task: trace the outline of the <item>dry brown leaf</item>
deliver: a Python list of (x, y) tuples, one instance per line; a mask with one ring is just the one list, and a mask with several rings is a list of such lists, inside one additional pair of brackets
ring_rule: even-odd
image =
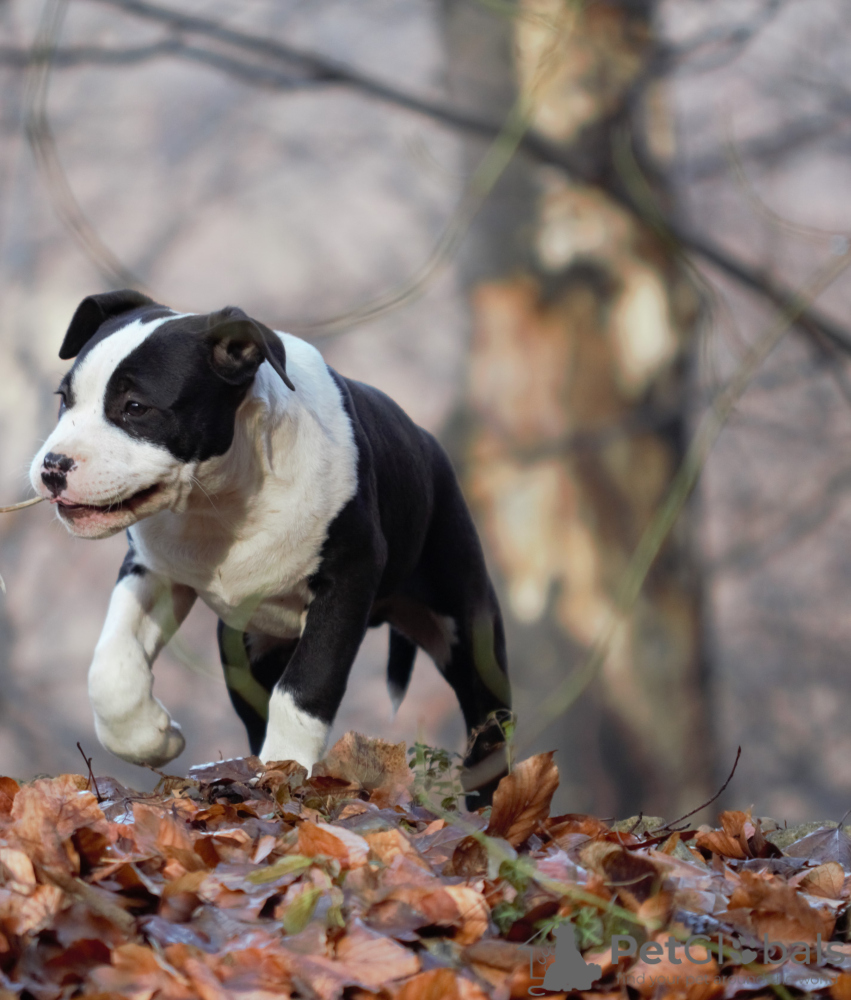
[(842, 897), (845, 881), (845, 875), (844, 870), (840, 864), (834, 861), (825, 863), (809, 870), (799, 882), (799, 888), (809, 893), (831, 899), (838, 899)]
[(0, 851), (0, 863), (8, 874), (10, 880), (9, 887), (21, 893), (36, 885), (36, 876), (31, 860), (25, 852), (12, 848), (2, 847)]
[(83, 828), (88, 828), (111, 840), (115, 839), (116, 834), (112, 826), (106, 819), (94, 795), (86, 790), (86, 779), (71, 774), (55, 778), (41, 779), (20, 789), (14, 798), (11, 814), (14, 824), (11, 835), (36, 864), (55, 865), (71, 870), (79, 870), (79, 857), (70, 842), (71, 835)]
[(832, 1000), (851, 1000), (851, 974), (843, 972), (836, 979), (829, 989), (829, 994)]
[(816, 831), (792, 843), (786, 848), (784, 853), (791, 857), (805, 858), (817, 863), (833, 861), (840, 863), (847, 869), (851, 868), (851, 841), (843, 828), (839, 826), (835, 828), (824, 828)]
[(323, 759), (314, 766), (313, 775), (333, 777), (354, 783), (370, 792), (370, 800), (381, 807), (393, 805), (413, 781), (413, 775), (408, 763), (405, 743), (392, 744), (381, 739), (350, 731), (340, 738)]
[(12, 892), (7, 906), (2, 909), (2, 920), (5, 927), (19, 935), (34, 933), (47, 927), (52, 923), (61, 908), (67, 902), (62, 890), (52, 885), (37, 885), (28, 896)]
[(257, 787), (270, 793), (280, 805), (291, 801), (293, 792), (304, 785), (308, 776), (307, 769), (294, 761), (269, 763), (265, 772), (258, 782)]
[(247, 785), (250, 781), (264, 774), (266, 767), (258, 757), (252, 755), (247, 757), (222, 760), (193, 766), (189, 769), (188, 778), (203, 784), (219, 784), (238, 783)]
[(739, 860), (745, 860), (751, 856), (748, 851), (742, 844), (739, 838), (731, 836), (726, 831), (699, 831), (696, 836), (695, 841), (697, 847), (705, 849), (718, 856)]
[(453, 926), (459, 924), (461, 917), (459, 909), (454, 899), (442, 885), (432, 887), (404, 886), (394, 888), (376, 907), (380, 908), (384, 902), (395, 902), (402, 903), (423, 917), (418, 926), (434, 925), (441, 926)]
[(453, 970), (446, 968), (439, 968), (420, 973), (404, 983), (394, 995), (394, 1000), (460, 1000), (457, 984), (457, 976)]
[[(533, 879), (526, 887), (487, 875), (487, 853), (464, 825), (436, 819), (414, 834), (430, 818), (403, 796), (380, 813), (373, 802), (349, 798), (355, 771), (342, 768), (304, 783), (290, 765), (267, 769), (258, 783), (247, 777), (258, 765), (250, 760), (211, 766), (207, 788), (213, 804), (185, 797), (185, 783), (143, 796), (107, 783), (115, 791), (107, 820), (80, 778), (69, 776), (22, 787), (0, 783), (0, 819), (5, 787), (10, 805), (0, 840), (0, 966), (14, 989), (53, 1000), (62, 991), (113, 1000), (269, 1000), (294, 994), (329, 1000), (380, 998), (484, 1000), (489, 995), (521, 1000), (532, 986), (527, 957), (510, 942), (530, 939), (546, 921), (571, 908)], [(501, 788), (488, 829), (518, 846), (527, 841), (528, 856), (544, 874), (599, 897), (601, 911), (614, 898), (646, 923), (668, 926), (675, 905), (779, 942), (827, 940), (837, 907), (813, 899), (845, 900), (847, 876), (834, 858), (796, 874), (777, 864), (757, 873), (723, 865), (723, 856), (770, 852), (757, 820), (733, 810), (721, 816), (721, 830), (702, 829), (700, 838), (718, 837), (712, 866), (680, 860), (676, 836), (654, 850), (588, 816), (545, 817), (557, 774), (550, 754), (523, 763)], [(714, 980), (715, 963), (685, 970), (667, 957), (667, 932), (659, 931), (662, 963), (638, 962), (638, 992), (649, 998), (659, 976), (710, 975)], [(716, 982), (681, 983), (672, 979), (663, 992), (673, 1000), (719, 1000), (726, 987)], [(830, 984), (835, 1000), (851, 1000), (846, 980), (831, 968), (815, 991), (823, 996)], [(489, 910), (503, 903), (518, 908), (504, 939), (497, 936)], [(585, 959), (613, 976), (608, 948)], [(429, 963), (451, 960), (451, 968), (420, 969), (420, 957), (430, 952)], [(263, 783), (271, 772), (282, 798), (272, 802)], [(842, 837), (831, 829), (815, 845), (835, 847)], [(613, 984), (584, 995), (614, 1000)], [(354, 736), (340, 745), (354, 753), (364, 746)], [(287, 873), (265, 881), (252, 876), (279, 870)], [(237, 802), (218, 797), (230, 784)], [(719, 900), (729, 896), (727, 912), (718, 913)], [(312, 863), (320, 855), (340, 863)], [(34, 988), (26, 977), (40, 969)], [(543, 841), (528, 838), (537, 828)]]
[(301, 823), (298, 829), (298, 853), (307, 857), (313, 857), (322, 855), (337, 859), (343, 868), (356, 868), (366, 863), (370, 846), (364, 838), (357, 834), (344, 828), (322, 823), (314, 823), (308, 821)]
[(351, 929), (338, 943), (336, 949), (336, 961), (344, 966), (347, 974), (357, 983), (370, 988), (378, 988), (387, 983), (413, 975), (420, 970), (420, 963), (416, 954), (389, 938), (355, 922)]
[(135, 1000), (148, 1000), (155, 995), (166, 1000), (193, 1000), (197, 996), (188, 979), (173, 968), (169, 969), (149, 947), (129, 943), (112, 950), (111, 965), (94, 968), (89, 975), (89, 982), (98, 989), (111, 993), (131, 997)]
[(723, 830), (702, 830), (697, 833), (696, 846), (719, 856), (739, 860), (745, 860), (754, 856), (748, 838), (758, 833), (760, 842), (764, 841), (761, 831), (752, 825), (750, 814), (740, 811), (725, 811), (719, 816)]
[(547, 832), (552, 839), (558, 842), (559, 838), (571, 834), (581, 834), (589, 837), (593, 837), (610, 832), (607, 824), (597, 818), (584, 814), (566, 814), (549, 818), (544, 824)]
[(528, 990), (532, 983), (529, 975), (530, 969), (530, 954), (528, 948), (500, 940), (484, 939), (464, 949), (463, 958), (478, 976), (504, 995), (523, 997), (529, 996)]
[(637, 911), (637, 916), (649, 930), (660, 929), (668, 925), (674, 909), (675, 901), (674, 893), (667, 891), (661, 891), (645, 900), (639, 907)]
[(509, 775), (501, 780), (493, 798), (493, 805), (486, 833), (493, 836), (502, 837), (515, 847), (525, 842), (543, 820), (548, 817), (551, 800), (559, 782), (558, 768), (553, 760), (554, 750), (531, 757), (517, 764)]
[(414, 953), (381, 934), (372, 931), (355, 921), (349, 932), (338, 942), (336, 958), (313, 954), (292, 954), (292, 977), (301, 994), (314, 995), (323, 1000), (337, 1000), (347, 987), (357, 986), (377, 990), (398, 979), (407, 978), (420, 970), (419, 960)]
[(4, 776), (0, 776), (0, 817), (6, 817), (10, 816), (13, 802), (20, 786), (12, 778)]
[(386, 865), (391, 865), (394, 858), (400, 855), (430, 872), (431, 868), (414, 846), (401, 830), (395, 828), (390, 830), (364, 834), (372, 855)]
[(479, 940), (487, 931), (489, 916), (489, 909), (482, 895), (470, 886), (458, 885), (449, 885), (444, 887), (444, 891), (451, 897), (457, 906), (461, 922), (459, 928), (454, 937), (454, 941), (460, 945), (470, 945)]
[(135, 802), (133, 806), (134, 825), (133, 830), (137, 843), (141, 849), (165, 854), (170, 857), (176, 856), (176, 852), (194, 852), (194, 838), (187, 826), (171, 812), (165, 812), (160, 808), (145, 803)]
[(465, 878), (486, 873), (488, 869), (488, 852), (484, 844), (477, 837), (469, 836), (459, 841), (454, 850), (451, 861), (452, 874)]
[(188, 957), (183, 966), (183, 970), (188, 977), (200, 1000), (231, 1000), (232, 994), (224, 988), (212, 970), (196, 957)]
[(740, 883), (735, 889), (728, 903), (727, 919), (734, 923), (744, 926), (760, 939), (767, 933), (769, 939), (783, 943), (801, 942), (814, 943), (819, 935), (825, 940), (830, 940), (836, 918), (825, 909), (815, 909), (793, 888), (778, 879), (767, 879), (751, 872), (742, 872)]
[[(230, 951), (217, 962), (216, 971), (234, 1000), (279, 1000), (291, 996), (291, 975), (293, 956), (270, 940), (263, 947), (256, 932), (252, 937), (257, 946)], [(166, 951), (166, 958), (180, 965), (177, 950), (186, 946), (173, 944)]]
[(654, 944), (658, 946), (658, 952), (648, 955), (654, 962), (638, 960), (624, 975), (626, 983), (637, 990), (642, 996), (661, 995), (669, 993), (685, 993), (695, 986), (713, 984), (719, 968), (710, 952), (698, 945), (690, 946), (688, 955), (684, 946), (665, 933), (654, 938)]
[(750, 814), (743, 811), (735, 810), (729, 810), (721, 813), (719, 819), (723, 830), (731, 836), (738, 838), (745, 834), (747, 824), (751, 823), (751, 818)]
[(661, 884), (662, 875), (658, 867), (646, 856), (630, 851), (615, 843), (601, 840), (593, 840), (580, 850), (580, 857), (583, 865), (602, 877), (606, 886), (614, 892), (627, 907), (636, 911), (643, 902), (657, 892)]

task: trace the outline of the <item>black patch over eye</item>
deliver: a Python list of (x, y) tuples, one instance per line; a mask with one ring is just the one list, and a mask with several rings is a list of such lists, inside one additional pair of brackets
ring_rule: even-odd
[(123, 412), (126, 415), (135, 417), (143, 415), (149, 411), (150, 407), (136, 400), (126, 400), (124, 405)]

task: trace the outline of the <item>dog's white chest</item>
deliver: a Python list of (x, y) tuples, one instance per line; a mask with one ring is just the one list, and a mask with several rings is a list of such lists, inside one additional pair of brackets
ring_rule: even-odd
[(321, 549), (326, 533), (326, 525), (273, 525), (237, 540), (230, 536), (218, 537), (212, 525), (201, 527), (191, 519), (165, 513), (134, 526), (132, 537), (144, 565), (176, 582), (190, 587), (228, 626), (244, 631), (258, 631), (284, 638), (300, 636), (304, 613), (313, 597), (307, 581), (319, 566)]
[[(307, 581), (319, 565), (321, 540), (316, 539), (313, 544), (302, 545), (288, 551), (282, 551), (284, 545), (264, 544), (262, 553), (256, 546), (246, 546), (247, 552), (236, 552), (217, 568), (206, 587), (200, 585), (196, 588), (200, 597), (228, 626), (244, 631), (257, 631), (284, 638), (296, 637), (301, 634), (306, 610), (313, 596)], [(270, 551), (278, 553), (278, 560), (270, 562), (266, 554)]]
[(285, 592), (266, 596), (252, 594), (236, 602), (232, 596), (210, 591), (200, 593), (201, 598), (228, 626), (242, 631), (259, 632), (282, 638), (295, 638), (300, 636), (304, 623), (307, 609), (313, 596), (306, 581), (304, 580)]

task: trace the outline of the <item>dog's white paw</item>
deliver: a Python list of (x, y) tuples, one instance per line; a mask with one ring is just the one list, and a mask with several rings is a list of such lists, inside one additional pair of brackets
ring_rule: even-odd
[(265, 762), (277, 760), (295, 760), (310, 772), (314, 764), (321, 758), (325, 748), (329, 728), (328, 724), (299, 708), (290, 694), (275, 689), (270, 699), (267, 732), (260, 754), (261, 760)]
[(161, 767), (181, 754), (185, 747), (185, 739), (178, 723), (174, 722), (161, 704), (155, 698), (151, 710), (128, 720), (117, 726), (95, 716), (95, 726), (98, 739), (105, 748), (118, 757), (131, 763)]

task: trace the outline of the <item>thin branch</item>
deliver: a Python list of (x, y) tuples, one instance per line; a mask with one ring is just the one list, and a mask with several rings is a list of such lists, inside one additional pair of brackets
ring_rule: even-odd
[(656, 834), (662, 831), (671, 830), (675, 826), (683, 821), (695, 815), (715, 802), (723, 793), (730, 783), (736, 771), (741, 755), (742, 749), (739, 745), (735, 760), (730, 773), (727, 779), (715, 794), (708, 800), (677, 819), (665, 824), (652, 832)]
[(498, 135), (502, 127), (502, 122), (482, 120), (479, 116), (445, 104), (402, 91), (369, 76), (350, 66), (330, 58), (255, 34), (227, 27), (213, 20), (164, 7), (142, 0), (92, 0), (141, 18), (168, 26), (171, 30), (191, 32), (249, 52), (254, 60), (259, 56), (300, 68), (302, 73), (319, 82), (344, 84), (360, 92), (404, 109), (422, 114), (451, 126), (479, 134), (491, 139)]
[(78, 202), (62, 166), (47, 113), (47, 99), (53, 54), (60, 35), (68, 0), (45, 0), (33, 50), (33, 57), (27, 75), (24, 100), (24, 128), (36, 162), (53, 197), (54, 206), (61, 219), (82, 245), (90, 258), (114, 287), (144, 287), (142, 282), (130, 272), (103, 241), (94, 226), (90, 223)]
[(687, 66), (687, 74), (694, 75), (715, 70), (736, 60), (764, 27), (777, 17), (787, 0), (767, 0), (763, 8), (750, 22), (731, 25), (717, 25), (692, 39), (675, 45), (667, 46), (662, 52), (664, 59), (660, 68), (664, 74), (679, 67), (688, 59), (692, 59), (703, 50), (709, 50), (709, 54)]
[(89, 774), (89, 782), (96, 796), (98, 802), (99, 804), (103, 800), (98, 788), (97, 783), (92, 768), (92, 758), (87, 757), (79, 741), (77, 741), (76, 745), (82, 756), (86, 764)]
[[(222, 71), (248, 84), (280, 90), (310, 88), (330, 82), (319, 76), (294, 76), (270, 67), (259, 66), (209, 49), (187, 43), (177, 36), (142, 46), (120, 47), (105, 47), (86, 45), (58, 48), (50, 54), (51, 68), (62, 69), (86, 66), (123, 67), (142, 64), (156, 59), (180, 57)], [(46, 54), (39, 50), (0, 46), (0, 65), (15, 68), (29, 68), (43, 62)]]

